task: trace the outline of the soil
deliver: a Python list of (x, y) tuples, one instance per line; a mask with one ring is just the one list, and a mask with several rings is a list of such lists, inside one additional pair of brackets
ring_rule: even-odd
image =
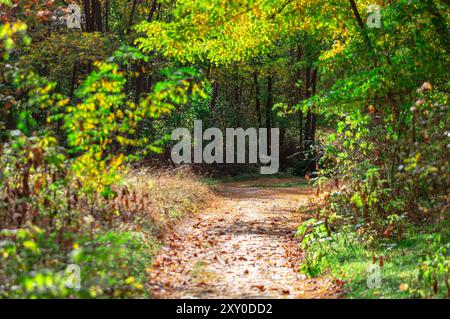
[(210, 209), (194, 214), (183, 221), (166, 239), (167, 246), (162, 247), (150, 270), (150, 280), (148, 286), (153, 298), (339, 298), (339, 290), (328, 277), (308, 278), (298, 271), (302, 252), (295, 236), (296, 228), (308, 218), (307, 214), (298, 212), (298, 206), (308, 205), (308, 200), (314, 196), (314, 191), (308, 184), (292, 187), (274, 187), (291, 183), (298, 183), (300, 179), (261, 179), (235, 183), (225, 183), (217, 186), (217, 194), (212, 201)]

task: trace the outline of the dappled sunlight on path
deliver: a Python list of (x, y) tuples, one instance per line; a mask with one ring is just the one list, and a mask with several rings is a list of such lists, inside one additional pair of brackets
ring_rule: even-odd
[(167, 236), (166, 245), (158, 255), (150, 272), (149, 288), (154, 298), (334, 298), (339, 295), (329, 279), (309, 279), (297, 272), (301, 253), (299, 246), (294, 237), (296, 227), (308, 216), (295, 212), (302, 203), (306, 204), (313, 191), (308, 185), (289, 187), (274, 187), (288, 182), (298, 182), (298, 179), (259, 179), (255, 181), (223, 184), (218, 187), (217, 202), (207, 211), (196, 214), (179, 225), (178, 229)]

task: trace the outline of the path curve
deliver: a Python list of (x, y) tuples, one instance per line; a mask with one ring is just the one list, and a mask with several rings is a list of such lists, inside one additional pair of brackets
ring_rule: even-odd
[(310, 186), (284, 187), (272, 187), (300, 181), (292, 179), (262, 179), (237, 183), (222, 184), (218, 188), (218, 193), (210, 209), (186, 219), (166, 239), (167, 246), (164, 246), (156, 257), (150, 272), (149, 288), (153, 298), (334, 298), (338, 296), (337, 290), (329, 279), (318, 278), (310, 279), (298, 273), (298, 265), (302, 253), (294, 237), (295, 229), (308, 217), (295, 211), (302, 203), (306, 204), (314, 192)]

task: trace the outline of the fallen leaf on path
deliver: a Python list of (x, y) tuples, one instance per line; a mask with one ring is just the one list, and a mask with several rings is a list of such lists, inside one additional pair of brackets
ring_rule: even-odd
[(265, 291), (265, 289), (264, 285), (253, 285), (250, 287), (255, 288), (256, 288), (260, 290), (261, 291)]

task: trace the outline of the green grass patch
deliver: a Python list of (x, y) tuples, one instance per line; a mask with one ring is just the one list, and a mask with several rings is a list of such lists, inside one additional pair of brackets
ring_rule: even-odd
[[(438, 294), (432, 293), (430, 287), (426, 287), (419, 279), (420, 260), (426, 253), (431, 240), (435, 234), (423, 234), (397, 243), (389, 242), (381, 243), (380, 247), (374, 250), (366, 248), (361, 244), (357, 244), (352, 247), (348, 246), (344, 246), (333, 256), (329, 260), (329, 267), (331, 276), (340, 280), (344, 283), (345, 293), (348, 298), (403, 298), (426, 297), (447, 297), (446, 287), (442, 282)], [(369, 266), (374, 264), (375, 259), (375, 264), (380, 270), (380, 281), (379, 288), (369, 282), (374, 275), (370, 273)]]
[(391, 239), (374, 239), (370, 242), (365, 240), (361, 240), (356, 233), (348, 230), (334, 233), (330, 236), (325, 232), (324, 224), (315, 220), (310, 220), (303, 226), (299, 227), (300, 236), (306, 235), (301, 243), (306, 255), (301, 267), (301, 271), (310, 276), (325, 275), (330, 277), (340, 285), (346, 298), (448, 298), (448, 288), (446, 284), (449, 275), (450, 245), (448, 241), (441, 240), (438, 232), (427, 232), (415, 234), (412, 230), (408, 238), (400, 241), (395, 241)]
[[(416, 291), (421, 285), (418, 279), (419, 271), (419, 260), (424, 254), (424, 246), (427, 245), (430, 235), (419, 235), (413, 241), (406, 240), (397, 244), (388, 244), (386, 247), (375, 250), (370, 250), (359, 245), (352, 250), (350, 247), (345, 247), (332, 258), (330, 258), (330, 270), (332, 277), (337, 278), (343, 281), (347, 297), (352, 298), (404, 298), (419, 297), (421, 291)], [(373, 275), (370, 273), (369, 266), (374, 263), (375, 258), (375, 264), (380, 270), (380, 280), (379, 289), (376, 285), (368, 284)], [(442, 293), (437, 297), (446, 297)], [(441, 292), (444, 292), (444, 287), (442, 287)], [(381, 266), (379, 260), (383, 260)], [(427, 294), (422, 287), (423, 293)]]
[[(304, 187), (309, 185), (307, 181), (301, 178), (290, 173), (284, 172), (280, 172), (272, 175), (263, 175), (256, 173), (247, 173), (236, 176), (231, 176), (216, 178), (204, 177), (199, 180), (205, 185), (212, 187), (216, 186), (220, 184), (234, 183), (245, 182), (247, 183), (246, 187), (276, 188), (291, 187)], [(297, 181), (281, 181), (279, 182), (275, 181), (272, 183), (264, 183), (258, 181), (265, 180), (275, 180), (278, 179), (297, 179)], [(256, 181), (252, 184), (251, 181)]]

